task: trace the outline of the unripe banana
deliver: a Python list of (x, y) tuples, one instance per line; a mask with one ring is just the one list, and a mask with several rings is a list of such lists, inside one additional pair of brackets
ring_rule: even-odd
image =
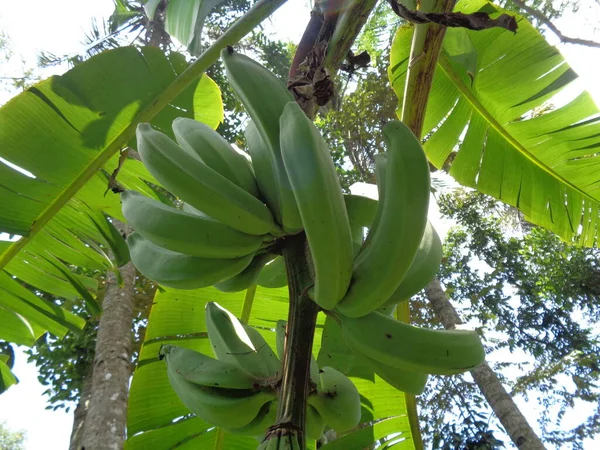
[(137, 232), (156, 245), (175, 252), (206, 258), (238, 258), (255, 252), (262, 244), (262, 237), (246, 234), (227, 226), (216, 220), (205, 215), (191, 214), (164, 204), (135, 191), (126, 191), (121, 194), (122, 210), (127, 221)]
[(359, 251), (359, 254), (367, 248), (369, 248), (371, 241), (376, 234), (375, 231), (378, 227), (382, 214), (383, 210), (382, 206), (385, 200), (386, 181), (388, 161), (388, 155), (385, 153), (381, 153), (374, 156), (375, 164), (375, 173), (377, 182), (378, 198), (377, 209), (371, 223), (368, 227), (369, 231)]
[(248, 146), (260, 192), (265, 198), (267, 203), (286, 232), (292, 234), (300, 232), (303, 226), (283, 164), (280, 149), (280, 136), (279, 119), (286, 104), (294, 100), (284, 84), (266, 68), (249, 58), (228, 48), (220, 53), (230, 85), (241, 101), (256, 127), (260, 140), (246, 134)]
[(152, 243), (140, 234), (134, 232), (127, 237), (127, 243), (130, 250), (131, 260), (140, 273), (149, 279), (167, 287), (171, 287), (179, 289), (195, 289), (209, 286), (234, 276), (246, 268), (251, 262), (253, 255), (247, 255), (243, 257), (234, 259), (225, 259), (203, 258), (195, 256), (186, 255), (160, 247)]
[(320, 381), (316, 395), (312, 395), (308, 399), (309, 404), (315, 407), (328, 426), (339, 432), (343, 432), (351, 429), (355, 427), (360, 423), (361, 413), (361, 403), (358, 391), (350, 379), (340, 372), (330, 367), (323, 367), (320, 371)]
[(485, 352), (478, 335), (475, 331), (459, 330), (435, 330), (417, 327), (401, 322), (378, 312), (373, 312), (360, 318), (349, 318), (341, 314), (337, 315), (344, 338), (351, 350), (359, 355), (368, 357), (382, 364), (415, 372), (443, 375), (449, 375), (465, 372), (481, 364), (485, 359)]
[[(280, 360), (283, 360), (284, 349), (285, 345), (286, 335), (286, 324), (287, 324), (285, 320), (279, 320), (276, 324), (276, 344), (277, 354)], [(310, 379), (313, 383), (318, 384), (320, 379), (319, 368), (317, 362), (313, 356), (311, 356), (310, 369)]]
[(189, 118), (180, 117), (174, 120), (172, 126), (177, 143), (185, 150), (192, 154), (197, 156), (209, 167), (251, 194), (256, 197), (260, 196), (251, 165), (247, 158), (239, 153), (217, 132), (203, 123)]
[[(261, 342), (254, 333), (249, 334), (250, 327), (246, 327), (231, 313), (216, 303), (209, 301), (206, 305), (206, 325), (210, 342), (216, 357), (220, 360), (229, 362), (237, 365), (254, 376), (260, 378), (265, 378), (274, 375), (280, 367), (279, 362), (274, 372), (274, 359), (277, 359), (268, 345), (260, 335)], [(258, 345), (255, 345), (254, 341), (258, 341)]]
[(257, 285), (269, 288), (279, 288), (287, 285), (287, 274), (284, 260), (282, 256), (279, 256), (264, 266), (256, 282)]
[(410, 371), (401, 368), (388, 366), (373, 359), (368, 357), (368, 355), (362, 354), (365, 366), (371, 368), (376, 374), (393, 387), (399, 390), (410, 394), (417, 395), (422, 393), (426, 385), (428, 377), (427, 373)]
[(214, 285), (214, 287), (223, 292), (238, 292), (246, 289), (255, 283), (265, 264), (274, 259), (276, 255), (269, 253), (262, 253), (255, 256), (251, 263), (241, 272), (235, 276), (227, 280), (221, 282)]
[(425, 288), (438, 272), (442, 260), (443, 252), (441, 240), (430, 222), (428, 222), (419, 248), (409, 270), (400, 284), (383, 306), (398, 304), (402, 301), (407, 300)]
[(392, 121), (385, 125), (383, 130), (388, 149), (385, 173), (385, 196), (379, 203), (378, 212), (374, 225), (355, 261), (352, 282), (344, 299), (337, 305), (337, 309), (343, 314), (349, 317), (361, 317), (378, 308), (391, 296), (409, 270), (422, 238), (426, 224), (429, 199), (429, 168), (427, 160), (419, 142), (407, 126), (397, 121)]
[(358, 195), (344, 194), (344, 199), (351, 231), (355, 256), (359, 252), (364, 240), (364, 229), (371, 227), (377, 213), (378, 203), (377, 201), (370, 198)]
[(163, 345), (159, 352), (160, 359), (164, 359), (168, 367), (177, 372), (184, 380), (197, 385), (209, 387), (236, 389), (243, 389), (247, 390), (256, 388), (259, 384), (259, 380), (238, 366), (224, 361), (220, 361), (198, 352), (185, 348), (172, 345)]
[(281, 204), (284, 203), (283, 193), (288, 197), (287, 201), (293, 200), (293, 195), (291, 191), (285, 192), (280, 187), (278, 178), (277, 167), (277, 162), (271, 149), (265, 142), (261, 136), (255, 124), (250, 120), (245, 130), (245, 135), (248, 153), (251, 157), (258, 187), (262, 197), (275, 217), (278, 223), (282, 223), (281, 210)]
[(315, 274), (315, 283), (311, 298), (324, 309), (331, 311), (346, 292), (352, 276), (353, 254), (351, 231), (345, 204), (338, 178), (328, 147), (319, 131), (308, 118), (296, 102), (290, 102), (285, 107), (280, 120), (281, 136), (280, 141), (283, 160), (288, 177), (293, 190), (309, 245)]
[(167, 373), (171, 385), (183, 404), (194, 414), (207, 422), (219, 427), (238, 428), (248, 425), (254, 419), (264, 404), (276, 399), (276, 393), (272, 391), (264, 391), (205, 387), (187, 381), (174, 369), (167, 365)]
[(272, 376), (276, 375), (281, 369), (281, 363), (276, 353), (271, 348), (262, 335), (257, 329), (247, 324), (242, 324), (253, 345), (257, 350), (261, 356), (268, 373)]
[(149, 124), (139, 124), (137, 130), (138, 151), (143, 162), (150, 173), (167, 189), (190, 205), (228, 226), (248, 234), (259, 235), (270, 233), (276, 235), (281, 234), (280, 228), (276, 225), (268, 208), (262, 202), (203, 163), (199, 158), (189, 154), (165, 135), (152, 129)]
[(318, 411), (315, 407), (307, 404), (305, 433), (307, 440), (318, 440), (323, 434), (325, 430), (326, 425), (325, 421)]
[(277, 410), (277, 401), (270, 401), (272, 402), (265, 403), (260, 410), (257, 415), (251, 422), (244, 426), (239, 428), (226, 428), (227, 432), (234, 434), (256, 437), (255, 438), (260, 441), (264, 438), (266, 430), (275, 423)]
[(257, 450), (301, 450), (297, 434), (295, 433), (285, 433), (281, 432), (276, 435), (270, 436), (257, 447)]
[(371, 198), (359, 195), (349, 194), (343, 194), (344, 199), (349, 220), (349, 221), (362, 227), (370, 228), (376, 216), (378, 208), (378, 201)]

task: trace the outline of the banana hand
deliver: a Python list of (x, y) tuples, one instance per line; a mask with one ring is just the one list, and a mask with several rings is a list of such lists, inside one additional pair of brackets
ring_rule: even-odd
[(259, 235), (270, 233), (276, 235), (281, 234), (281, 230), (275, 223), (271, 213), (265, 204), (203, 163), (199, 158), (185, 151), (165, 135), (152, 129), (149, 124), (139, 124), (137, 130), (138, 151), (143, 163), (151, 174), (167, 189), (195, 208), (226, 225), (248, 234)]
[(379, 203), (378, 212), (373, 225), (361, 250), (355, 260), (352, 282), (345, 297), (337, 306), (337, 310), (350, 318), (365, 316), (379, 307), (392, 295), (408, 271), (416, 253), (426, 225), (429, 199), (429, 168), (427, 160), (419, 142), (408, 128), (400, 122), (392, 121), (385, 125), (383, 130), (388, 149), (385, 171), (385, 180), (378, 180), (378, 185), (384, 186), (384, 194)]

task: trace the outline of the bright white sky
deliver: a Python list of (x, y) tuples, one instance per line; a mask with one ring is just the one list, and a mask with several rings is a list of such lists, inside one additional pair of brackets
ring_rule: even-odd
[[(84, 33), (90, 29), (91, 18), (95, 17), (99, 23), (110, 15), (113, 9), (113, 0), (60, 0), (52, 2), (45, 0), (27, 0), (11, 1), (3, 0), (0, 9), (0, 29), (10, 37), (10, 46), (14, 53), (23, 57), (26, 67), (34, 67), (38, 51), (44, 51), (62, 55), (80, 51)], [(39, 384), (34, 366), (26, 364), (24, 354), (18, 354), (14, 371), (21, 381), (0, 397), (0, 422), (6, 420), (9, 427), (16, 430), (23, 429), (27, 431), (27, 450), (63, 450), (68, 448), (72, 422), (72, 412), (68, 414), (61, 410), (54, 412), (45, 410), (46, 403), (42, 393), (44, 388)], [(558, 45), (569, 63), (580, 76), (580, 84), (592, 94), (597, 104), (600, 105), (600, 84), (597, 77), (600, 72), (600, 50), (572, 45)], [(594, 30), (600, 23), (600, 7), (592, 0), (583, 0), (578, 15), (569, 15), (555, 23), (563, 33), (575, 37), (600, 41), (600, 30)], [(279, 10), (271, 23), (280, 25), (278, 36), (298, 42), (308, 19), (308, 0), (293, 0)], [(20, 76), (21, 64), (0, 67), (0, 76)], [(535, 426), (536, 411), (521, 401), (520, 405), (526, 411), (531, 424)], [(64, 72), (64, 66), (49, 70), (44, 76)], [(8, 100), (5, 93), (0, 92), (0, 105)], [(553, 44), (559, 43), (553, 34), (549, 34), (548, 39)], [(599, 448), (597, 443), (591, 444), (587, 448)]]

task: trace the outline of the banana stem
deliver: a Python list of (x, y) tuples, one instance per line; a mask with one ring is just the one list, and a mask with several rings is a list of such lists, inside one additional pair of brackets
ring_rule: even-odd
[[(421, 139), (424, 118), (434, 75), (446, 28), (439, 25), (429, 23), (415, 25), (409, 60), (409, 66), (406, 81), (401, 116), (401, 120), (410, 128), (417, 137)], [(430, 0), (422, 3), (421, 10), (427, 12), (442, 12), (451, 11), (457, 0)]]
[(308, 289), (313, 283), (313, 275), (310, 268), (305, 235), (302, 233), (297, 235), (288, 237), (283, 252), (288, 278), (290, 306), (288, 316), (282, 368), (282, 376), (276, 425), (272, 429), (289, 429), (297, 432), (300, 448), (305, 449), (305, 419), (310, 376), (309, 371), (316, 322), (319, 306), (308, 297)]

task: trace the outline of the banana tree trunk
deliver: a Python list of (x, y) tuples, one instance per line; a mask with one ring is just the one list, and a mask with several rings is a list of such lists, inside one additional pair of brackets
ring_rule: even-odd
[[(533, 430), (511, 397), (505, 389), (497, 376), (488, 364), (485, 362), (470, 372), (479, 388), (504, 428), (517, 448), (524, 450), (544, 450), (545, 448), (542, 442)], [(442, 288), (438, 279), (434, 279), (425, 289), (427, 297), (437, 317), (446, 329), (452, 329), (463, 323)]]
[(116, 274), (112, 272), (108, 272), (106, 293), (103, 303), (103, 312), (99, 322), (95, 357), (93, 367), (92, 387), (89, 406), (83, 432), (82, 445), (78, 448), (88, 450), (122, 450), (125, 437), (128, 391), (132, 368), (131, 361), (132, 343), (133, 302), (136, 271), (131, 262), (119, 268), (122, 285), (120, 286)]
[(89, 405), (92, 391), (93, 366), (91, 364), (82, 384), (78, 403), (76, 408), (74, 411), (74, 418), (70, 442), (69, 450), (80, 450), (82, 447), (82, 441), (84, 426), (87, 415)]

